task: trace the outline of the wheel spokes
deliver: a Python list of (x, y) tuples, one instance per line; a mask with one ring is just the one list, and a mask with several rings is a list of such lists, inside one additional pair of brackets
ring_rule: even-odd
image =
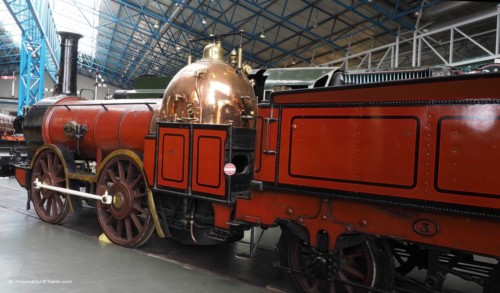
[(114, 221), (115, 223), (115, 218), (110, 215), (108, 215), (108, 217), (105, 222), (106, 224), (107, 225), (111, 225)]
[(110, 169), (109, 169), (106, 171), (107, 177), (111, 182), (111, 183), (115, 183), (119, 180), (116, 179), (116, 175), (114, 174), (114, 170)]
[(135, 198), (139, 198), (144, 197), (148, 194), (145, 192), (143, 193), (134, 193), (133, 196)]
[(40, 165), (42, 169), (43, 172), (45, 173), (49, 173), (49, 171), (47, 165), (45, 161), (40, 161)]
[(342, 272), (343, 271), (354, 277), (358, 278), (359, 280), (363, 280), (365, 279), (365, 275), (360, 271), (352, 266), (346, 265), (346, 266), (342, 268)]
[[(126, 180), (129, 182), (133, 182), (135, 180), (131, 180), (133, 175), (132, 168), (133, 168), (133, 164), (129, 163), (128, 166), (127, 172), (127, 176)], [(132, 183), (129, 185), (133, 188), (135, 185), (136, 184)], [(140, 175), (139, 175), (136, 180), (139, 180), (140, 179)]]
[(99, 221), (104, 231), (110, 240), (116, 244), (133, 247), (141, 244), (148, 239), (153, 230), (152, 217), (148, 207), (148, 201), (143, 199), (148, 195), (147, 186), (145, 183), (145, 179), (140, 167), (132, 160), (128, 157), (123, 155), (119, 155), (106, 162), (99, 176), (97, 184), (99, 190), (107, 190), (110, 195), (114, 197), (111, 205), (97, 204)]
[(140, 213), (145, 214), (148, 212), (137, 203), (134, 203), (134, 209)]
[(46, 204), (45, 209), (46, 215), (50, 217), (50, 208), (52, 204), (52, 197), (51, 197), (47, 199), (47, 206)]
[(132, 230), (131, 225), (130, 218), (125, 218), (126, 235), (126, 239), (129, 241), (132, 240)]
[(127, 181), (126, 179), (125, 172), (123, 167), (123, 163), (121, 161), (117, 161), (117, 164), (116, 162), (118, 169), (118, 179), (121, 181)]
[[(65, 219), (69, 211), (69, 206), (66, 201), (66, 197), (62, 194), (44, 189), (38, 190), (32, 185), (31, 190), (32, 198), (36, 212), (43, 221), (54, 224), (59, 224)], [(45, 184), (57, 187), (67, 188), (67, 183), (65, 171), (63, 163), (58, 154), (52, 148), (47, 148), (41, 151), (35, 160), (32, 171), (32, 178), (37, 179)]]
[(47, 157), (46, 155), (47, 161), (46, 165), (47, 169), (47, 173), (52, 173), (53, 169), (53, 156), (49, 153), (47, 153)]
[(349, 284), (350, 283), (356, 283), (366, 286), (372, 286), (374, 281), (375, 276), (373, 273), (373, 257), (370, 251), (368, 242), (364, 242), (355, 247), (351, 247), (338, 251), (339, 263), (337, 274), (334, 278), (340, 281), (328, 281), (329, 276), (332, 272), (324, 274), (321, 265), (327, 266), (318, 260), (322, 258), (327, 259), (328, 257), (325, 252), (320, 252), (310, 247), (307, 243), (303, 243), (299, 238), (293, 235), (289, 242), (288, 256), (288, 264), (293, 270), (292, 276), (297, 285), (305, 292), (346, 292), (350, 293), (359, 292), (367, 293), (368, 291)]
[(133, 224), (134, 222), (134, 225), (139, 232), (143, 230), (143, 226), (142, 225), (137, 217), (138, 216), (134, 213), (133, 212), (130, 216), (130, 219), (131, 217)]
[(43, 197), (38, 205), (39, 207), (43, 207), (43, 206), (47, 200), (47, 198), (45, 197)]
[(141, 181), (141, 177), (139, 174), (136, 179), (131, 181), (130, 186), (132, 189), (136, 188), (137, 184)]

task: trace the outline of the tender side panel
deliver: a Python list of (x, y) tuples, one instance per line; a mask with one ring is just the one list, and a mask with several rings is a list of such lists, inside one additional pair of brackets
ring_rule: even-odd
[(184, 190), (187, 190), (188, 184), (189, 142), (189, 129), (181, 128), (172, 128), (160, 127), (158, 131), (158, 149), (157, 172), (157, 182), (158, 186), (167, 187)]
[(416, 176), (415, 171), (416, 157), (418, 145), (418, 121), (417, 117), (349, 116), (293, 116), (289, 131), (290, 139), (290, 149), (287, 162), (288, 174), (281, 173), (283, 180), (291, 184), (299, 184), (299, 179), (310, 179), (318, 181), (317, 186), (328, 186), (328, 182), (348, 182), (360, 184), (391, 186), (402, 188), (410, 188), (415, 185)]
[[(483, 91), (485, 79), (463, 80), (471, 87), (476, 88), (476, 92), (468, 92), (467, 99), (463, 95), (463, 86), (453, 81), (433, 82), (428, 85), (410, 83), (384, 87), (318, 90), (277, 93), (274, 97), (273, 111), (277, 111), (278, 121), (267, 130), (264, 121), (271, 115), (268, 106), (259, 112), (263, 122), (257, 123), (258, 131), (257, 149), (260, 153), (255, 179), (264, 183), (264, 189), (293, 191), (313, 195), (340, 196), (348, 198), (372, 199), (381, 196), (385, 202), (391, 201), (453, 212), (463, 212), (478, 215), (494, 215), (500, 211), (500, 176), (497, 169), (500, 164), (500, 105), (498, 101), (500, 79), (488, 79), (488, 85), (499, 89), (494, 96), (489, 88)], [(265, 153), (265, 139), (276, 149), (276, 155)], [(371, 100), (363, 102), (362, 98), (365, 93)], [(353, 103), (349, 102), (349, 93), (353, 94)], [(461, 209), (465, 206), (472, 206), (469, 210)], [(311, 99), (316, 99), (316, 103), (310, 104)], [(397, 100), (394, 93), (400, 93)]]
[[(420, 118), (415, 115), (396, 115), (401, 113), (412, 114), (408, 111), (398, 112), (391, 109), (384, 111), (359, 110), (358, 108), (330, 109), (315, 108), (301, 109), (283, 109), (281, 132), (279, 174), (279, 183), (300, 186), (305, 185), (317, 188), (328, 189), (346, 189), (359, 192), (358, 186), (371, 186), (410, 189), (416, 187), (417, 177), (418, 154), (420, 139)], [(373, 115), (375, 113), (383, 115)]]
[(500, 116), (483, 115), (488, 113), (483, 111), (482, 114), (474, 116), (444, 116), (438, 122), (438, 133), (435, 188), (441, 192), (459, 194), (500, 198), (500, 173), (498, 169), (500, 165)]
[(225, 179), (223, 171), (226, 134), (226, 130), (194, 129), (193, 144), (193, 177), (192, 188), (194, 192), (205, 193), (225, 197)]

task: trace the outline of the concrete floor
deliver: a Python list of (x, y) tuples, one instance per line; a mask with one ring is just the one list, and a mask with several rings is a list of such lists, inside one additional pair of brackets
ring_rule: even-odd
[(34, 218), (0, 207), (0, 273), (0, 292), (7, 292), (264, 292), (268, 291), (236, 280), (178, 263), (149, 256), (136, 250), (123, 248), (115, 245), (104, 244), (89, 236), (60, 226), (48, 225)]

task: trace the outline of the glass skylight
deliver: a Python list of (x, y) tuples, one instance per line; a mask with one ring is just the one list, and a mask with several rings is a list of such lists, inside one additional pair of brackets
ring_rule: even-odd
[(86, 54), (94, 58), (96, 53), (95, 51), (97, 41), (100, 9), (102, 0), (51, 0), (50, 5), (52, 9), (57, 31), (64, 31), (78, 33), (84, 36), (79, 42), (79, 52)]
[(3, 29), (4, 29), (5, 33), (5, 34), (12, 42), (15, 46), (20, 47), (21, 45), (22, 33), (20, 29), (14, 19), (5, 5), (3, 1), (1, 2), (0, 3), (0, 24)]

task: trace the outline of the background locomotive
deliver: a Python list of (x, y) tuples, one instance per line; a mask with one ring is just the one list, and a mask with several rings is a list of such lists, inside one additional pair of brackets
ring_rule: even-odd
[[(464, 76), (276, 92), (257, 105), (257, 98), (243, 69), (241, 48), (233, 66), (225, 63), (221, 47), (217, 43), (206, 46), (202, 59), (185, 67), (173, 78), (161, 100), (88, 101), (75, 97), (76, 55), (79, 35), (62, 33), (62, 61), (68, 61), (59, 77), (58, 96), (40, 101), (25, 116), (24, 131), (29, 150), (30, 165), (16, 169), (16, 179), (25, 187), (37, 213), (43, 221), (54, 224), (63, 222), (70, 209), (79, 210), (83, 198), (96, 207), (100, 226), (109, 239), (119, 245), (134, 247), (145, 243), (153, 232), (186, 244), (215, 244), (240, 239), (244, 230), (257, 226), (264, 228), (280, 226), (283, 232), (278, 244), (279, 266), (290, 272), (296, 285), (305, 292), (374, 292), (391, 292), (396, 288), (395, 276), (402, 277), (415, 267), (427, 268), (424, 290), (440, 290), (448, 273), (479, 283), (486, 293), (498, 292), (500, 284), (500, 240), (496, 233), (500, 224), (500, 194), (497, 167), (500, 162), (499, 75)], [(476, 259), (473, 253), (493, 258), (488, 262)]]
[(22, 126), (23, 116), (17, 117), (0, 113), (0, 177), (13, 176), (15, 171), (15, 165), (21, 164), (25, 164), (27, 159), (27, 154), (23, 136), (22, 133)]

